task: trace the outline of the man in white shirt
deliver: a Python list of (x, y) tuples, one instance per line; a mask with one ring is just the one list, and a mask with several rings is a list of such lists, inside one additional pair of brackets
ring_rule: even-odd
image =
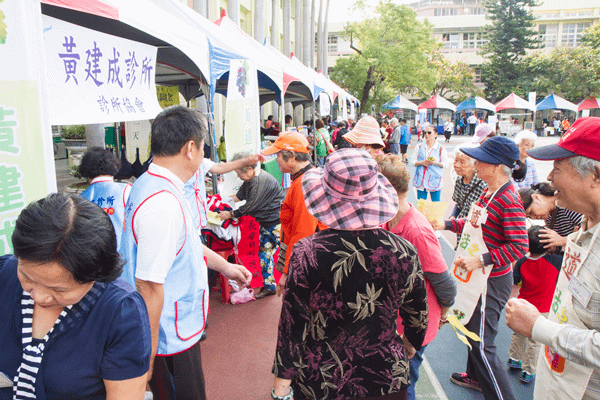
[(120, 251), (126, 261), (122, 276), (126, 281), (135, 286), (145, 300), (148, 310), (152, 335), (152, 352), (149, 376), (149, 382), (155, 398), (201, 400), (206, 398), (200, 352), (199, 339), (204, 329), (208, 306), (207, 265), (230, 279), (234, 279), (243, 285), (249, 285), (251, 278), (250, 272), (242, 266), (231, 264), (201, 244), (193, 220), (192, 212), (183, 192), (185, 182), (191, 178), (198, 169), (203, 159), (203, 147), (206, 134), (206, 121), (200, 114), (181, 106), (173, 106), (162, 111), (153, 122), (151, 147), (154, 158), (147, 172), (137, 179), (132, 188), (125, 212), (124, 231)]
[(470, 129), (470, 135), (474, 135), (476, 126), (478, 120), (475, 114), (471, 114), (467, 119)]

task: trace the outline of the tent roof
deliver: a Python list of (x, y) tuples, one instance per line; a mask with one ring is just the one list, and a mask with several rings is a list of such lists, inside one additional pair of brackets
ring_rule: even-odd
[(462, 102), (456, 106), (456, 111), (458, 112), (466, 110), (475, 109), (481, 109), (491, 111), (496, 111), (496, 106), (492, 103), (482, 98), (483, 97), (475, 96), (477, 97), (472, 97)]
[(523, 109), (527, 110), (534, 111), (530, 103), (518, 96), (514, 92), (496, 104), (496, 112), (503, 110), (508, 109)]
[[(208, 81), (210, 70), (207, 54), (209, 45), (205, 33), (182, 24), (175, 18), (162, 12), (156, 7), (144, 0), (129, 0), (125, 3), (114, 0), (42, 0), (42, 10), (43, 14), (97, 31), (158, 47), (157, 57), (156, 84), (179, 85), (186, 98), (190, 98), (199, 91), (198, 80)], [(144, 9), (143, 14), (138, 11)]]
[(565, 99), (553, 94), (552, 94), (539, 101), (536, 105), (536, 111), (539, 111), (549, 109), (553, 109), (568, 110), (572, 111), (577, 112), (577, 105), (566, 100)]
[(581, 111), (585, 109), (596, 109), (600, 108), (600, 106), (596, 98), (595, 97), (591, 97), (581, 101), (578, 105), (578, 111)]
[(382, 106), (382, 110), (385, 111), (397, 109), (407, 109), (412, 110), (418, 113), (418, 106), (413, 103), (400, 94), (396, 97)]
[(425, 109), (448, 109), (456, 112), (456, 106), (455, 106), (447, 100), (441, 96), (436, 94), (418, 106), (418, 110)]

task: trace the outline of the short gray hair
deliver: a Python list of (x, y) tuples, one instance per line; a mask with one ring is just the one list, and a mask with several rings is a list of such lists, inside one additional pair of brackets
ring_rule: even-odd
[(595, 160), (587, 157), (577, 155), (579, 156), (570, 157), (569, 161), (578, 174), (583, 177), (588, 174), (595, 173), (596, 167), (600, 167), (600, 161)]
[(534, 141), (537, 139), (537, 135), (533, 132), (529, 130), (523, 130), (516, 135), (514, 139), (515, 144), (520, 145), (523, 140), (529, 140)]
[(457, 146), (456, 146), (452, 153), (453, 158), (454, 158), (459, 154), (461, 154), (465, 156), (469, 159), (471, 165), (474, 165), (474, 161), (476, 160), (469, 156), (465, 153), (461, 151), (461, 149), (474, 148), (480, 147), (478, 146), (480, 145), (475, 143), (469, 142), (465, 142), (461, 144)]
[(391, 123), (393, 123), (397, 125), (399, 122), (397, 118), (395, 117), (391, 119), (390, 122)]
[[(243, 151), (241, 152), (235, 153), (232, 158), (231, 161), (235, 161), (246, 158), (253, 155), (254, 153), (250, 151)], [(253, 165), (246, 165), (240, 168), (241, 170), (245, 171), (249, 169), (254, 169), (257, 167), (258, 163), (254, 163)]]

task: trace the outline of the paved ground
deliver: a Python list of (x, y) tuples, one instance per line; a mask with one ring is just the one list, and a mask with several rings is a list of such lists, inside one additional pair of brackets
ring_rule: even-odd
[[(203, 363), (206, 376), (208, 396), (209, 400), (269, 400), (273, 379), (271, 369), (277, 337), (277, 327), (281, 306), (281, 299), (274, 296), (242, 305), (222, 304), (219, 293), (212, 293), (207, 340), (202, 343)], [(482, 395), (478, 392), (458, 387), (449, 381), (449, 377), (452, 372), (463, 372), (466, 364), (467, 349), (456, 337), (450, 327), (444, 326), (436, 339), (426, 348), (425, 355), (427, 360), (422, 366), (420, 379), (417, 385), (417, 397), (421, 399), (483, 399)], [(507, 327), (503, 314), (499, 326), (499, 331), (496, 342), (500, 358), (506, 361), (511, 332)], [(533, 398), (533, 384), (525, 385), (519, 381), (516, 374), (510, 373), (517, 400), (527, 400)], [(71, 178), (64, 175), (68, 172), (65, 160), (57, 161), (57, 170), (59, 191)], [(442, 200), (451, 203), (452, 186), (449, 169), (445, 171), (445, 187), (442, 193)], [(544, 180), (551, 168), (551, 162), (539, 162), (537, 164), (539, 177)], [(452, 138), (450, 143), (443, 145), (449, 149), (468, 139), (461, 136)], [(539, 146), (556, 142), (558, 138), (540, 138), (535, 145)], [(443, 242), (446, 238), (448, 243), (455, 243), (454, 234), (445, 232)], [(448, 263), (452, 260), (451, 246), (447, 244), (445, 257)], [(409, 152), (417, 142), (414, 135)]]

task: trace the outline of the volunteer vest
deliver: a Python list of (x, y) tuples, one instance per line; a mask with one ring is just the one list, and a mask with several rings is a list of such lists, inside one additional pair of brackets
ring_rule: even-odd
[(204, 329), (208, 306), (207, 270), (198, 233), (192, 222), (192, 212), (184, 196), (169, 179), (146, 171), (133, 185), (125, 210), (125, 224), (120, 251), (126, 262), (121, 277), (135, 287), (135, 277), (137, 254), (137, 241), (133, 227), (136, 212), (145, 201), (157, 194), (167, 192), (173, 194), (179, 203), (183, 214), (185, 227), (185, 239), (181, 248), (177, 249), (177, 254), (163, 284), (164, 300), (159, 329), (159, 339), (157, 355), (162, 356), (171, 355), (190, 349), (200, 338), (200, 334)]
[(191, 208), (194, 226), (197, 230), (200, 236), (201, 229), (207, 226), (206, 201), (206, 191), (204, 179), (206, 175), (203, 164), (195, 173), (184, 185), (184, 191), (185, 197)]
[(100, 207), (108, 214), (115, 229), (117, 241), (117, 246), (120, 246), (121, 238), (123, 230), (123, 225), (125, 206), (126, 201), (125, 196), (125, 191), (129, 184), (110, 181), (100, 181), (92, 184), (80, 195), (94, 203)]
[[(442, 180), (443, 174), (443, 168), (441, 167), (432, 165), (428, 166), (421, 166), (423, 165), (417, 167), (413, 181), (413, 186), (418, 189), (423, 188), (430, 191), (438, 191), (442, 189), (443, 184)], [(437, 141), (433, 148), (428, 152), (426, 146), (423, 142), (419, 147), (418, 161), (426, 160), (429, 157), (433, 157), (435, 162), (441, 162), (441, 154), (442, 148)]]

